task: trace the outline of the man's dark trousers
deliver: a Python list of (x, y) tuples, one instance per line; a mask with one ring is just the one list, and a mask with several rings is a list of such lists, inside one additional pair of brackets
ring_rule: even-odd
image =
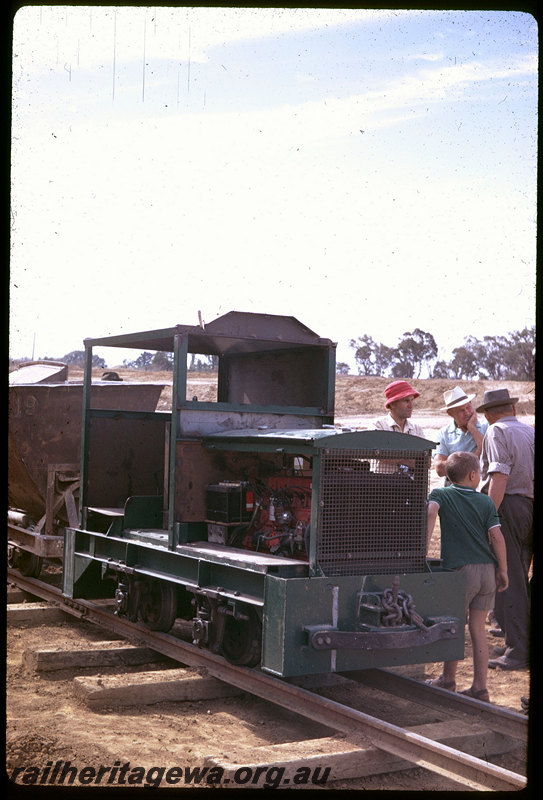
[(529, 498), (518, 495), (505, 494), (499, 509), (501, 528), (507, 548), (508, 588), (503, 592), (496, 592), (494, 613), (499, 624), (505, 635), (506, 654), (508, 658), (527, 662), (529, 657), (530, 613), (530, 599), (529, 570), (533, 553), (533, 501)]

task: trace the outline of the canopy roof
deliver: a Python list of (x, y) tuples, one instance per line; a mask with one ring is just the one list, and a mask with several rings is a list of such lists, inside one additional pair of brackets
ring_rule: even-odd
[(323, 339), (292, 316), (287, 316), (231, 311), (209, 323), (200, 325), (177, 325), (170, 328), (95, 338), (85, 339), (85, 347), (105, 346), (129, 348), (144, 350), (173, 351), (175, 336), (188, 336), (188, 352), (212, 355), (246, 353), (304, 346), (330, 347), (335, 345), (328, 339)]

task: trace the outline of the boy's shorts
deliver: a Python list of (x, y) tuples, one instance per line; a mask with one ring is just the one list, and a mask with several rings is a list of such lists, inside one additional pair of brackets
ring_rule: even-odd
[(469, 608), (477, 610), (489, 611), (493, 609), (496, 590), (496, 566), (492, 563), (486, 563), (482, 564), (469, 564), (465, 565), (457, 570), (462, 572), (466, 579), (466, 615)]

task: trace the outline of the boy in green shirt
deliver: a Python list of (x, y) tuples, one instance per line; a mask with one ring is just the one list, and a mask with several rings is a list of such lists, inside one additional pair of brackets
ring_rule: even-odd
[[(466, 614), (473, 652), (474, 672), (472, 686), (462, 693), (483, 701), (490, 702), (487, 688), (488, 652), (485, 624), (488, 613), (493, 607), (495, 592), (506, 590), (508, 583), (505, 542), (501, 530), (499, 517), (493, 502), (488, 496), (477, 492), (480, 479), (479, 458), (470, 452), (455, 452), (448, 457), (446, 463), (446, 473), (452, 485), (432, 490), (429, 496), (428, 509), (428, 545), (439, 513), (441, 533), (441, 553), (444, 569), (462, 570), (466, 577)], [(458, 661), (444, 662), (442, 676), (428, 683), (456, 692), (456, 676)]]

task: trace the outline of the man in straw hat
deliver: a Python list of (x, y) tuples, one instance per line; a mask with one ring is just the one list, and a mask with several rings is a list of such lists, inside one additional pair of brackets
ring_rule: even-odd
[(507, 590), (497, 595), (494, 612), (505, 637), (505, 645), (498, 657), (489, 661), (489, 667), (507, 670), (527, 669), (529, 660), (530, 598), (529, 571), (533, 553), (534, 442), (535, 432), (533, 427), (519, 421), (516, 417), (516, 405), (518, 398), (510, 396), (508, 389), (486, 390), (483, 402), (476, 410), (485, 414), (489, 427), (484, 436), (481, 457), (482, 491), (492, 499), (499, 514), (502, 532), (506, 542), (509, 583)]
[(433, 461), (435, 469), (438, 475), (445, 478), (445, 484), (450, 483), (446, 475), (446, 463), (448, 456), (455, 452), (472, 452), (478, 457), (480, 456), (484, 434), (488, 427), (488, 423), (478, 418), (472, 404), (475, 394), (467, 394), (458, 385), (452, 389), (444, 392), (445, 406), (440, 409), (446, 412), (453, 419), (438, 431), (438, 444)]

